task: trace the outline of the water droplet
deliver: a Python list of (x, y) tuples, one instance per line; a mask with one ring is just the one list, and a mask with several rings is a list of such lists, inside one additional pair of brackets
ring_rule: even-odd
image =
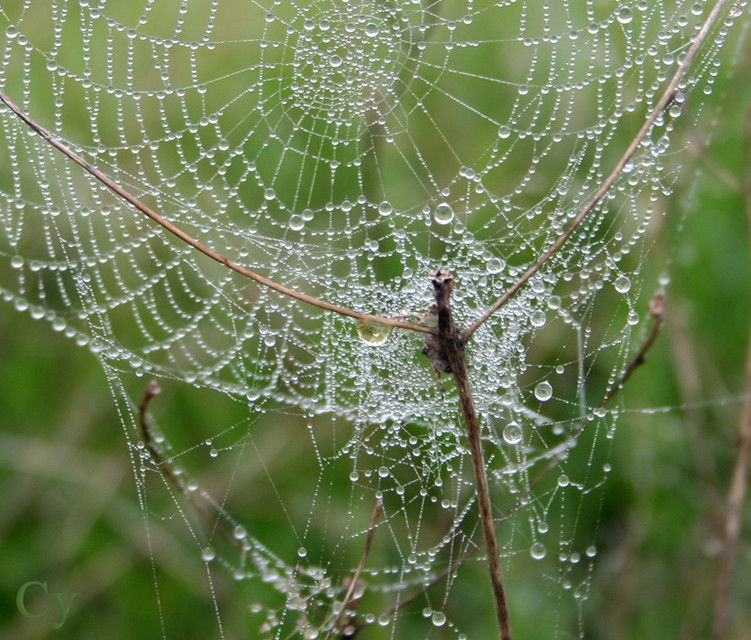
[(547, 381), (542, 381), (535, 386), (534, 394), (538, 401), (543, 402), (549, 401), (552, 397), (553, 393), (552, 385)]
[(297, 553), (298, 557), (303, 558), (307, 556), (307, 550), (306, 548), (302, 546), (298, 548)]
[(241, 540), (247, 537), (247, 530), (241, 525), (236, 525), (233, 530), (233, 535), (235, 539)]
[(432, 624), (437, 627), (441, 627), (446, 623), (447, 619), (445, 614), (441, 612), (434, 612), (431, 618)]
[(625, 276), (621, 275), (615, 280), (614, 285), (615, 290), (620, 293), (626, 293), (630, 290), (631, 286), (631, 282), (629, 278)]
[(597, 553), (597, 549), (593, 544), (586, 549), (586, 555), (591, 558), (591, 557), (595, 557)]
[(516, 422), (512, 422), (507, 424), (503, 431), (503, 438), (506, 443), (510, 445), (515, 445), (521, 442), (523, 435), (523, 431), (521, 427)]
[(510, 127), (504, 125), (504, 126), (499, 127), (498, 132), (498, 137), (505, 139), (510, 137), (511, 133), (512, 133)]
[(332, 55), (329, 59), (329, 63), (332, 68), (337, 68), (341, 66), (343, 62), (343, 59), (338, 55)]
[(546, 555), (546, 549), (544, 545), (538, 542), (532, 545), (530, 549), (530, 554), (532, 558), (538, 560), (543, 559)]
[(289, 222), (289, 228), (294, 231), (298, 231), (304, 228), (305, 221), (301, 215), (295, 214), (290, 217)]
[(365, 34), (369, 37), (374, 37), (378, 35), (379, 31), (378, 27), (375, 23), (371, 22), (365, 26)]
[(393, 211), (393, 207), (390, 202), (386, 201), (382, 201), (378, 206), (378, 211), (381, 216), (389, 216)]
[(629, 7), (625, 7), (625, 6), (618, 9), (616, 13), (616, 17), (619, 23), (623, 24), (627, 24), (631, 22), (633, 18), (633, 13)]
[(11, 258), (11, 262), (10, 263), (11, 267), (15, 269), (19, 269), (23, 267), (24, 263), (24, 258), (18, 255), (16, 255)]
[(569, 486), (570, 482), (570, 480), (567, 475), (563, 474), (558, 477), (557, 482), (560, 487), (565, 487)]
[(540, 310), (535, 310), (530, 317), (530, 321), (533, 327), (539, 328), (543, 327), (546, 323), (546, 314)]
[(382, 345), (388, 340), (393, 328), (390, 326), (375, 322), (366, 322), (358, 321), (356, 326), (358, 334), (362, 340), (371, 346), (378, 346)]
[(211, 547), (206, 547), (202, 550), (201, 555), (202, 559), (206, 562), (210, 562), (215, 559), (216, 555), (215, 550)]
[(454, 212), (452, 208), (449, 204), (445, 203), (441, 203), (435, 208), (433, 216), (436, 223), (442, 225), (446, 225), (450, 223), (454, 218)]
[(498, 258), (491, 258), (486, 264), (486, 269), (488, 273), (493, 274), (497, 274), (504, 270), (505, 265), (504, 261)]
[(386, 466), (383, 466), (379, 467), (378, 472), (379, 477), (384, 478), (388, 477), (389, 475), (389, 468)]
[(267, 188), (264, 193), (264, 198), (268, 201), (274, 200), (276, 197), (276, 193), (274, 189), (272, 188)]

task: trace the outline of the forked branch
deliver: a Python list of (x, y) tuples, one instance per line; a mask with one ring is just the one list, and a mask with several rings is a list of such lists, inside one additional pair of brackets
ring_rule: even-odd
[(483, 324), (530, 280), (561, 248), (613, 186), (650, 130), (668, 105), (673, 99), (677, 88), (721, 13), (728, 0), (718, 0), (691, 44), (682, 61), (666, 86), (659, 100), (613, 170), (597, 191), (567, 228), (545, 252), (539, 260), (531, 267), (476, 321), (462, 334), (462, 340), (465, 344), (475, 331)]
[[(502, 640), (511, 640), (511, 629), (508, 605), (493, 517), (491, 501), (478, 419), (471, 390), (463, 344), (453, 318), (450, 305), (450, 294), (454, 287), (454, 281), (451, 273), (439, 271), (431, 277), (434, 287), (438, 319), (438, 335), (445, 359), (442, 367), (444, 372), (452, 374), (457, 388), (470, 446), (476, 485), (478, 504), (495, 602), (498, 624)], [(427, 340), (435, 340), (434, 336), (429, 336)]]
[(353, 318), (365, 323), (377, 323), (398, 328), (430, 334), (436, 334), (436, 329), (419, 324), (367, 314), (326, 302), (304, 293), (292, 289), (258, 274), (227, 258), (206, 246), (139, 200), (101, 171), (78, 155), (60, 140), (40, 125), (17, 105), (0, 89), (0, 100), (38, 135), (73, 161), (113, 192), (174, 236), (205, 255), (241, 275), (284, 295), (319, 308)]

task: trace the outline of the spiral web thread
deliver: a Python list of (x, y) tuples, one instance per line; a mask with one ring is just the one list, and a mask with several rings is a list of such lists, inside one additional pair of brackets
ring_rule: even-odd
[[(421, 317), (432, 302), (427, 275), (443, 266), (455, 274), (454, 314), (467, 327), (551, 245), (596, 189), (653, 105), (711, 7), (706, 2), (531, 2), (239, 2), (25, 2), (0, 2), (3, 89), (47, 129), (162, 215), (219, 253), (296, 290), (381, 317)], [(263, 583), (278, 596), (275, 604), (256, 604), (262, 637), (323, 637), (353, 572), (350, 554), (360, 551), (375, 498), (384, 500), (383, 543), (392, 553), (366, 567), (352, 623), (381, 624), (387, 637), (403, 637), (404, 625), (442, 627), (452, 638), (471, 633), (446, 607), (461, 580), (461, 566), (410, 607), (389, 611), (480, 543), (468, 457), (451, 384), (443, 393), (415, 335), (355, 323), (259, 288), (176, 241), (108, 192), (1, 109), (4, 169), (0, 177), (0, 288), (4, 301), (90, 350), (101, 361), (118, 401), (144, 506), (159, 475), (138, 427), (131, 381), (148, 375), (218, 391), (247, 405), (249, 420), (209, 435), (204, 445), (212, 457), (235, 456), (237, 465), (250, 464), (255, 422), (268, 415), (301, 415), (317, 462), (307, 518), (295, 525), (300, 546), (297, 557), (283, 557), (190, 480), (184, 482), (236, 536), (240, 549), (215, 549), (216, 530), (203, 533), (185, 513), (184, 497), (173, 489), (173, 504), (212, 571)], [(743, 4), (735, 5), (612, 191), (558, 254), (475, 335), (467, 353), (499, 512), (515, 505), (515, 514), (498, 528), (513, 591), (515, 568), (532, 558), (549, 600), (559, 608), (555, 633), (584, 633), (576, 620), (589, 592), (596, 546), (577, 537), (579, 512), (597, 506), (619, 410), (616, 404), (592, 412), (624, 370), (646, 328), (645, 302), (660, 284), (639, 279), (651, 247), (650, 222), (662, 216), (677, 174), (671, 133), (688, 97), (696, 119), (719, 71), (719, 49)], [(589, 463), (567, 472), (571, 435), (588, 415), (594, 419), (584, 443)], [(162, 456), (188, 477), (178, 449), (154, 426)], [(539, 468), (556, 458), (555, 481), (537, 488), (530, 485)], [(327, 531), (314, 556), (306, 546), (318, 528)], [(224, 499), (242, 488), (229, 476)], [(480, 550), (466, 564), (482, 563)]]

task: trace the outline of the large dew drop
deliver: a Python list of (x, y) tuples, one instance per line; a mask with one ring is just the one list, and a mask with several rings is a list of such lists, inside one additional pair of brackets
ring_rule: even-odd
[(356, 327), (358, 334), (364, 342), (371, 346), (378, 346), (382, 345), (388, 340), (393, 328), (387, 325), (376, 322), (372, 322), (366, 323), (358, 320)]
[(433, 216), (436, 223), (442, 225), (447, 225), (453, 220), (454, 216), (454, 212), (452, 208), (449, 204), (445, 203), (441, 203), (435, 208)]
[(534, 391), (534, 395), (538, 401), (543, 402), (549, 401), (552, 397), (553, 393), (552, 385), (548, 381), (544, 381), (537, 384)]
[(510, 445), (516, 445), (522, 440), (523, 434), (522, 428), (516, 422), (511, 422), (504, 428), (503, 433), (503, 438), (506, 443)]

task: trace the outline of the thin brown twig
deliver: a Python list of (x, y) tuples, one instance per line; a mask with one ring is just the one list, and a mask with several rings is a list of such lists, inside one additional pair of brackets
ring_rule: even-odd
[[(618, 381), (611, 387), (598, 405), (598, 409), (605, 407), (624, 386), (639, 366), (645, 362), (648, 353), (652, 348), (664, 323), (664, 306), (665, 294), (661, 290), (653, 298), (649, 306), (649, 311), (654, 320), (651, 330), (639, 351), (629, 363)], [(475, 546), (471, 548), (423, 587), (400, 601), (385, 613), (390, 615), (409, 604), (453, 572), (467, 560), (475, 554), (479, 547)], [(532, 491), (558, 463), (558, 457), (549, 462), (531, 482), (524, 492), (520, 493), (512, 505), (500, 518), (495, 521), (496, 526), (510, 518)], [(587, 416), (570, 438), (577, 439), (593, 421), (593, 417)]]
[(693, 41), (681, 63), (671, 78), (654, 108), (610, 174), (591, 199), (566, 229), (535, 264), (531, 267), (479, 318), (463, 333), (462, 340), (465, 344), (475, 331), (483, 324), (515, 294), (555, 255), (584, 220), (595, 208), (604, 196), (609, 192), (640, 145), (666, 107), (673, 99), (676, 89), (721, 13), (728, 0), (718, 0)]
[[(751, 341), (750, 341), (746, 365), (746, 378), (744, 404), (740, 419), (737, 456), (727, 500), (724, 536), (719, 564), (715, 600), (715, 610), (713, 636), (713, 640), (723, 640), (726, 636), (730, 613), (730, 584), (741, 524), (741, 512), (747, 487), (751, 460)], [(745, 210), (749, 235), (749, 245), (751, 249), (751, 174), (751, 107), (748, 108), (745, 120), (744, 143), (744, 176), (742, 180)]]
[(482, 444), (479, 422), (475, 408), (464, 351), (464, 346), (452, 315), (450, 304), (450, 295), (455, 283), (450, 273), (439, 271), (431, 277), (434, 286), (438, 318), (438, 335), (448, 366), (444, 371), (452, 373), (458, 393), (469, 441), (476, 484), (477, 497), (481, 523), (484, 537), (500, 635), (503, 640), (511, 640), (511, 628), (508, 604), (495, 528)]
[[(612, 385), (595, 409), (603, 409), (624, 386), (634, 373), (646, 360), (647, 355), (653, 346), (664, 323), (664, 313), (665, 295), (664, 291), (658, 291), (650, 302), (649, 307), (649, 312), (653, 319), (652, 327), (648, 336), (639, 351), (632, 359), (619, 379)], [(521, 502), (547, 475), (550, 471), (558, 465), (559, 457), (555, 455), (531, 482), (527, 490), (520, 495), (505, 517), (513, 513)], [(571, 435), (568, 442), (571, 444), (580, 437), (587, 428), (595, 419), (596, 412), (590, 412), (582, 421), (577, 428)], [(567, 446), (565, 450), (569, 450), (571, 446)]]
[(372, 516), (364, 550), (355, 573), (350, 582), (349, 587), (344, 598), (340, 609), (333, 621), (331, 626), (324, 640), (329, 640), (340, 619), (344, 613), (351, 600), (371, 549), (377, 522), (383, 510), (383, 501), (378, 498)]
[(726, 635), (730, 611), (729, 601), (731, 576), (741, 525), (741, 509), (745, 496), (751, 459), (751, 345), (750, 345), (747, 358), (745, 397), (739, 428), (738, 452), (729, 493), (726, 514), (724, 537), (719, 565), (715, 603), (715, 615), (713, 636), (714, 640), (722, 640)]
[(242, 546), (236, 538), (213, 516), (199, 503), (195, 499), (165, 461), (154, 444), (147, 417), (147, 412), (152, 399), (157, 395), (161, 393), (161, 389), (155, 380), (151, 380), (147, 386), (139, 410), (139, 417), (141, 429), (145, 445), (158, 469), (183, 495), (212, 528), (225, 538), (232, 546), (242, 550)]
[(60, 140), (40, 125), (18, 106), (0, 89), (0, 100), (36, 133), (54, 147), (85, 170), (105, 186), (171, 234), (203, 254), (237, 273), (284, 295), (319, 308), (353, 318), (365, 323), (378, 323), (393, 327), (435, 335), (436, 330), (430, 327), (360, 312), (323, 301), (304, 293), (294, 290), (260, 275), (225, 257), (201, 243), (179, 227), (170, 222), (132, 195), (101, 171), (74, 152)]

